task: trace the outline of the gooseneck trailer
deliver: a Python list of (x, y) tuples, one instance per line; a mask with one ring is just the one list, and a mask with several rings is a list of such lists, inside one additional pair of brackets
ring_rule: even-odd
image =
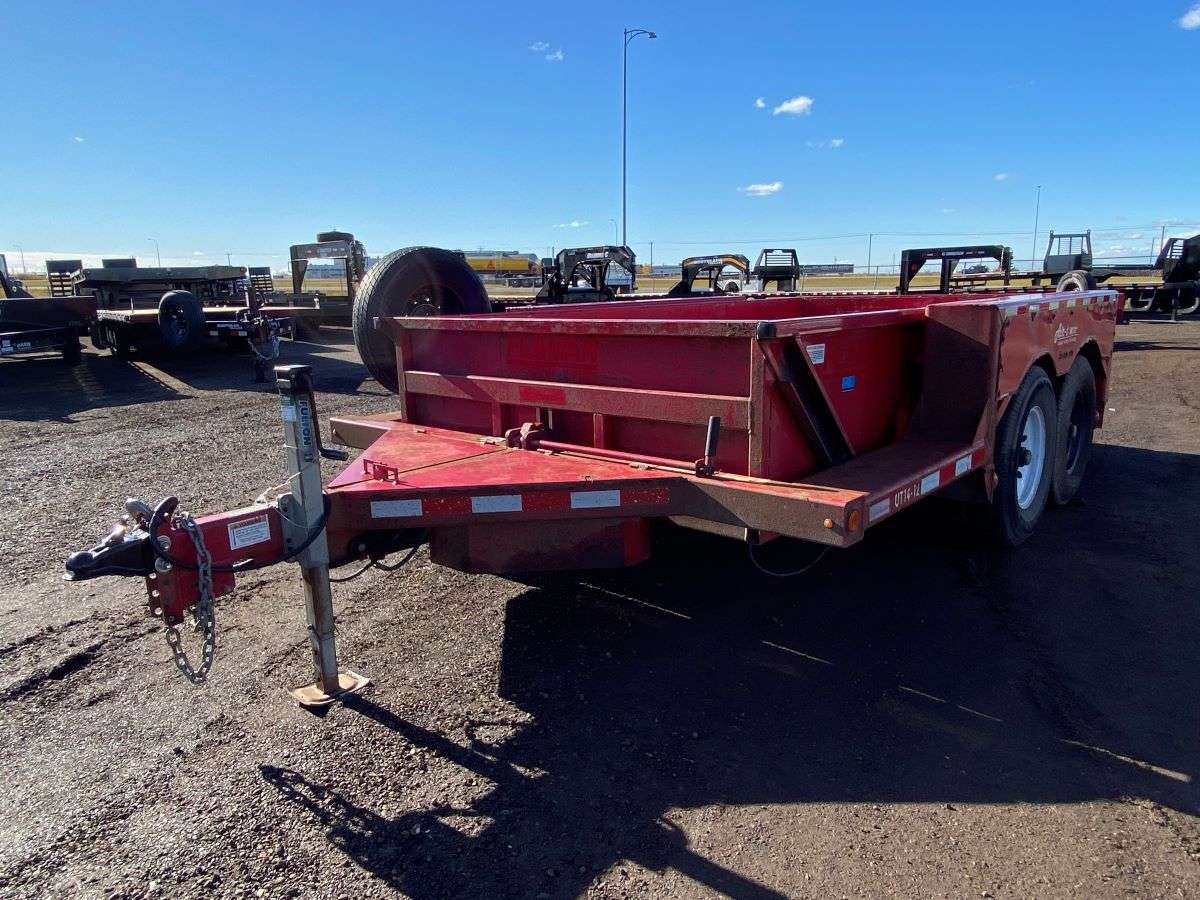
[[(1094, 428), (1102, 423), (1121, 299), (1113, 290), (1034, 295), (993, 294), (717, 296), (537, 307), (492, 314), (380, 318), (373, 324), (394, 348), (397, 406), (390, 414), (333, 419), (333, 439), (362, 452), (322, 487), (319, 459), (345, 455), (323, 446), (307, 368), (277, 368), (290, 475), (288, 492), (273, 502), (194, 518), (178, 513), (173, 497), (154, 507), (130, 500), (124, 522), (98, 545), (67, 560), (69, 579), (115, 574), (145, 577), (151, 611), (166, 621), (180, 667), (200, 678), (215, 646), (214, 598), (233, 589), (238, 572), (291, 560), (301, 569), (317, 681), (296, 693), (303, 703), (325, 703), (364, 680), (337, 666), (329, 568), (376, 562), (428, 542), (433, 561), (464, 571), (503, 573), (629, 566), (647, 560), (652, 550), (650, 523), (663, 519), (756, 546), (784, 536), (838, 549), (857, 544), (868, 530), (927, 497), (942, 495), (978, 503), (1002, 541), (1013, 546), (1028, 538), (1048, 504), (1072, 499), (1086, 468)], [(205, 660), (196, 671), (181, 656), (178, 627), (189, 613), (204, 636)]]

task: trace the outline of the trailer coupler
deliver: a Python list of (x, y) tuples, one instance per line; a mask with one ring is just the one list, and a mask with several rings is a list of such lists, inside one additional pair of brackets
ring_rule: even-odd
[(130, 499), (125, 504), (126, 512), (105, 537), (90, 549), (71, 554), (66, 561), (64, 579), (68, 581), (80, 581), (110, 575), (148, 577), (154, 570), (154, 556), (150, 546), (149, 532), (140, 520), (139, 513), (145, 508), (144, 520), (148, 522), (150, 511), (141, 501)]
[[(169, 496), (153, 508), (141, 500), (127, 499), (123, 518), (92, 548), (72, 554), (66, 562), (66, 580), (79, 581), (107, 575), (144, 577), (151, 614), (163, 619), (176, 666), (196, 685), (206, 680), (216, 649), (214, 599), (233, 592), (236, 574), (289, 561), (298, 564), (303, 583), (307, 623), (315, 675), (315, 681), (290, 693), (305, 707), (322, 707), (369, 684), (366, 678), (338, 666), (334, 638), (335, 625), (326, 527), (331, 504), (321, 485), (320, 459), (346, 459), (343, 452), (321, 446), (309, 366), (283, 366), (275, 368), (281, 404), (290, 492), (279, 496), (274, 506), (261, 499), (253, 506), (196, 520), (190, 514), (177, 512), (178, 500)], [(189, 618), (202, 639), (202, 657), (194, 666), (182, 648), (180, 627)], [(364, 539), (355, 543), (354, 553), (374, 559), (403, 536), (396, 535), (385, 541)]]

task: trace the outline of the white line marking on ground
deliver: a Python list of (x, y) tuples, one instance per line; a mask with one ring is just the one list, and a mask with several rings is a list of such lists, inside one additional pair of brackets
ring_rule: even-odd
[(898, 685), (898, 689), (941, 703), (947, 703), (947, 701), (941, 698), (934, 696), (904, 685)]
[(623, 600), (635, 603), (684, 620), (691, 621), (692, 617), (674, 610), (656, 605), (652, 603), (591, 584), (581, 583), (582, 586), (590, 590)]
[(1162, 767), (1140, 760), (1113, 752), (1104, 748), (1069, 739), (1059, 739), (1060, 742), (1075, 747), (1092, 751), (1171, 779), (1185, 783), (1189, 783), (1193, 780), (1190, 775)]
[(819, 663), (833, 667), (834, 663), (826, 659), (806, 653), (781, 645), (765, 640), (761, 640), (761, 643), (776, 649)]

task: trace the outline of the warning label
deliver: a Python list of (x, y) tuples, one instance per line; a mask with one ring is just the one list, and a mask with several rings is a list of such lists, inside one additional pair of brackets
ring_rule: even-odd
[(265, 514), (252, 518), (228, 525), (229, 544), (231, 549), (235, 550), (269, 541), (271, 536), (269, 517)]

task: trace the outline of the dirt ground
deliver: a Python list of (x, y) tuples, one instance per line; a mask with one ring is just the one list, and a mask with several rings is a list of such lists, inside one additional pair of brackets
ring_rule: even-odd
[[(432, 566), (423, 551), (407, 568), (335, 586), (342, 661), (375, 681), (365, 694), (319, 718), (298, 709), (284, 690), (311, 677), (297, 574), (292, 566), (251, 574), (218, 606), (219, 650), (210, 683), (195, 689), (179, 677), (137, 579), (61, 582), (61, 560), (106, 532), (127, 494), (154, 500), (174, 492), (196, 513), (232, 508), (282, 480), (281, 427), (272, 390), (252, 384), (246, 359), (214, 357), (130, 365), (89, 351), (76, 370), (51, 359), (0, 362), (0, 772), (0, 896), (519, 897), (630, 896), (1183, 897), (1200, 895), (1200, 560), (1200, 322), (1124, 325), (1105, 428), (1080, 503), (1048, 513), (1033, 541), (1015, 553), (983, 549), (948, 506), (921, 503), (797, 580), (761, 577), (735, 542), (665, 531), (653, 562), (631, 571), (524, 583)], [(315, 366), (321, 414), (389, 409), (393, 401), (365, 375), (343, 331), (327, 345), (286, 344), (285, 358)], [(809, 549), (773, 548), (777, 566), (805, 559)]]

